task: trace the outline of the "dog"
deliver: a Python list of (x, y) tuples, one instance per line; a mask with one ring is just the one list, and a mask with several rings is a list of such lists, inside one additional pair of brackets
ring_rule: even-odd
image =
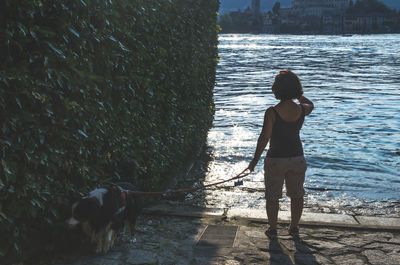
[(94, 189), (88, 194), (84, 196), (74, 203), (71, 208), (71, 217), (67, 220), (67, 224), (72, 228), (80, 227), (84, 234), (89, 240), (95, 253), (100, 253), (105, 254), (112, 248), (120, 234), (128, 229), (130, 230), (130, 239), (134, 238), (136, 230), (136, 221), (142, 209), (142, 198), (130, 192), (136, 190), (137, 166), (136, 162), (129, 162), (125, 168), (121, 170), (120, 177), (121, 180), (129, 180), (129, 182), (119, 182), (107, 184)]

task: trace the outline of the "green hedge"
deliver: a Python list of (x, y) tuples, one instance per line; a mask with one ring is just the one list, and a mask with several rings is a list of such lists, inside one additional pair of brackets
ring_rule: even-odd
[(214, 109), (212, 91), (214, 85), (217, 60), (217, 35), (216, 14), (219, 4), (217, 0), (30, 0), (2, 0), (0, 4), (1, 35), (0, 40), (0, 163), (0, 257), (7, 260), (12, 256), (23, 259), (37, 252), (37, 246), (48, 251), (54, 250), (54, 237), (62, 232), (65, 214), (61, 209), (69, 204), (71, 196), (77, 192), (85, 192), (97, 185), (112, 178), (119, 162), (131, 158), (136, 159), (147, 177), (141, 181), (143, 189), (158, 190), (185, 167), (188, 157), (205, 141), (207, 132), (212, 124)]

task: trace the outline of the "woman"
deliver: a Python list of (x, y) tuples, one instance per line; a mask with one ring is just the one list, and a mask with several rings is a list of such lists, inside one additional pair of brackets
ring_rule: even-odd
[[(275, 96), (280, 102), (273, 107), (269, 107), (265, 113), (263, 127), (257, 143), (257, 147), (253, 158), (248, 167), (249, 171), (253, 171), (261, 156), (269, 140), (270, 144), (264, 164), (266, 206), (269, 225), (265, 233), (271, 240), (277, 238), (277, 223), (279, 207), (279, 199), (282, 198), (282, 189), (284, 180), (285, 182), (287, 193), (291, 200), (291, 222), (288, 233), (297, 238), (299, 234), (298, 224), (302, 215), (304, 191), (303, 187), (307, 165), (304, 157), (302, 145), (299, 134), (304, 121), (304, 117), (310, 114), (314, 107), (312, 102), (303, 96), (303, 91), (301, 83), (297, 75), (292, 72), (287, 70), (282, 70), (276, 77), (272, 89)], [(293, 102), (296, 98), (300, 104)]]

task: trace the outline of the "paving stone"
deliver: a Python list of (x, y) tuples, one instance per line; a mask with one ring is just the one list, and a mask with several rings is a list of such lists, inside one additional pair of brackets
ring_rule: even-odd
[(352, 246), (358, 248), (365, 246), (370, 241), (366, 241), (365, 238), (359, 237), (343, 237), (337, 240), (337, 242), (348, 246)]
[(248, 231), (244, 231), (244, 232), (247, 237), (254, 238), (259, 238), (266, 239), (266, 235), (265, 235), (264, 231), (254, 230), (250, 230)]
[(193, 217), (218, 217), (218, 216), (222, 217), (224, 213), (224, 210), (219, 208), (209, 208), (197, 207), (182, 205), (160, 204), (151, 207), (144, 210), (144, 212), (148, 214), (153, 213), (168, 215), (178, 216)]
[(122, 262), (122, 258), (121, 260), (122, 255), (117, 259), (107, 258), (109, 257), (107, 253), (106, 255), (92, 256), (88, 257), (82, 261), (84, 262), (82, 263), (74, 263), (74, 265), (78, 264), (81, 265), (108, 265), (121, 264)]
[[(121, 251), (120, 250), (118, 251), (113, 250), (113, 251), (108, 253), (105, 258), (112, 260), (117, 260), (121, 259), (122, 254), (123, 255)], [(125, 244), (129, 246), (130, 245), (132, 244)]]
[(233, 218), (237, 217), (249, 219), (255, 219), (262, 220), (266, 221), (267, 219), (266, 210), (254, 209), (244, 208), (246, 209), (238, 208), (232, 208), (228, 210), (227, 217), (229, 218)]
[(375, 265), (383, 265), (381, 264), (388, 265), (399, 265), (400, 263), (400, 255), (395, 255), (387, 254), (379, 250), (367, 250), (362, 252), (362, 254), (366, 256), (370, 264)]
[[(124, 265), (125, 263), (124, 261), (120, 260), (111, 260), (105, 259), (107, 260), (102, 260), (104, 261), (98, 265), (100, 265), (100, 264), (103, 265)], [(91, 263), (90, 263), (90, 265), (95, 265)]]
[(365, 262), (361, 257), (354, 254), (350, 254), (346, 255), (341, 255), (333, 257), (332, 258), (335, 264), (340, 265), (348, 264), (355, 265), (365, 265)]
[(225, 263), (227, 265), (238, 265), (243, 264), (239, 261), (235, 260), (226, 260)]
[(400, 245), (400, 234), (396, 234), (398, 235), (393, 235), (388, 241), (388, 242), (398, 244)]
[[(316, 261), (319, 263), (317, 264), (326, 265), (333, 265), (334, 263), (326, 257), (321, 255), (317, 253), (314, 254)], [(345, 265), (346, 263), (342, 264), (340, 265)]]
[(304, 213), (301, 218), (300, 224), (301, 223), (312, 223), (329, 224), (333, 224), (352, 225), (356, 225), (358, 224), (354, 219), (353, 217), (348, 215), (334, 214), (314, 213)]
[(377, 249), (381, 250), (386, 253), (400, 253), (400, 245), (394, 244), (379, 243), (373, 242), (375, 243), (371, 243), (364, 246), (363, 249), (372, 249), (377, 250)]
[(130, 251), (130, 257), (126, 260), (126, 264), (133, 265), (145, 265), (157, 264), (158, 262), (156, 254), (153, 252), (141, 250), (134, 250)]
[(397, 229), (400, 229), (400, 218), (395, 218), (379, 217), (359, 216), (354, 217), (356, 218), (361, 225), (379, 226), (392, 227), (397, 227)]
[(160, 257), (157, 264), (168, 265), (185, 265), (190, 264), (189, 260), (187, 258), (179, 256), (180, 257)]
[(255, 242), (254, 241), (249, 239), (250, 240), (241, 240), (237, 243), (235, 243), (235, 247), (241, 249), (253, 249), (258, 247), (259, 246), (265, 246), (266, 244), (266, 242), (259, 243)]
[(336, 241), (341, 244), (346, 245), (346, 247), (350, 247), (359, 249), (361, 248), (370, 242), (371, 241), (366, 241), (365, 239), (361, 238), (341, 238)]
[(295, 254), (294, 256), (295, 264), (298, 265), (319, 265), (320, 263), (318, 262), (316, 257), (312, 254)]
[(336, 240), (342, 236), (344, 235), (348, 236), (347, 235), (346, 233), (338, 233), (338, 230), (326, 229), (322, 230), (324, 231), (317, 230), (319, 231), (311, 230), (307, 230), (307, 232), (303, 233), (313, 238), (325, 240), (329, 239)]
[(291, 257), (284, 254), (276, 253), (271, 253), (270, 258), (270, 264), (273, 265), (293, 265), (294, 263), (294, 258), (291, 259)]
[(300, 241), (301, 242), (294, 242), (294, 246), (296, 253), (301, 253), (306, 254), (315, 253), (315, 251), (309, 248), (307, 245)]
[(342, 249), (346, 246), (342, 244), (337, 242), (332, 241), (328, 241), (312, 239), (304, 239), (303, 241), (309, 246), (316, 249), (320, 250), (324, 250), (329, 249), (329, 250), (336, 249)]
[(282, 251), (282, 248), (278, 240), (274, 240), (270, 241), (270, 242), (268, 246), (269, 251), (273, 253), (280, 252)]
[(286, 250), (287, 252), (296, 253), (294, 252), (298, 251), (297, 249), (297, 245), (294, 240), (290, 239), (285, 239), (279, 238), (278, 242), (282, 250)]
[[(263, 246), (266, 244), (267, 240), (266, 236), (261, 237), (262, 232), (253, 228), (243, 227), (239, 227), (239, 229), (233, 246), (236, 248), (255, 248), (258, 246)], [(253, 235), (257, 235), (255, 237), (251, 236)]]
[(197, 265), (212, 264), (209, 262), (211, 262), (210, 258), (206, 257), (198, 257), (196, 256), (192, 258), (190, 262), (191, 265)]
[[(196, 265), (215, 264), (236, 264), (269, 265), (302, 264), (308, 265), (317, 264), (328, 265), (333, 264), (342, 265), (373, 264), (400, 264), (400, 231), (383, 232), (369, 229), (335, 228), (325, 224), (321, 226), (301, 226), (300, 233), (301, 240), (295, 240), (287, 234), (287, 225), (278, 225), (278, 240), (271, 241), (264, 234), (265, 224), (256, 222), (245, 222), (227, 219), (182, 217), (174, 216), (144, 215), (139, 218), (138, 223), (139, 230), (134, 244), (126, 243), (119, 243), (107, 255), (92, 255), (83, 257), (68, 263), (56, 263), (60, 265), (115, 265), (144, 264), (181, 265), (192, 264)], [(234, 243), (221, 248), (196, 247), (196, 243), (199, 239), (207, 225), (214, 225), (218, 227), (231, 226), (238, 226), (241, 222), (245, 224), (239, 226)], [(211, 240), (214, 235), (210, 235)]]

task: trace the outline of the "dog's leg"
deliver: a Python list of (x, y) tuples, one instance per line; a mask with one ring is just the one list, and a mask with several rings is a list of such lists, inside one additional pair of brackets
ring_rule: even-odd
[(111, 246), (111, 242), (113, 237), (113, 230), (111, 228), (111, 224), (108, 224), (104, 230), (103, 242), (102, 251), (103, 254), (106, 254), (109, 250)]
[(97, 254), (102, 252), (103, 240), (103, 231), (99, 231), (98, 233), (93, 233), (92, 238), (92, 242), (94, 243), (95, 247), (95, 253)]
[(105, 250), (107, 240), (106, 237), (107, 237), (106, 228), (105, 228), (103, 229), (102, 229), (100, 234), (99, 235), (99, 251), (98, 253), (104, 254), (106, 253)]
[(133, 218), (133, 220), (131, 220), (130, 225), (130, 237), (131, 235), (130, 243), (132, 243), (132, 244), (136, 242), (135, 233), (136, 235), (136, 218)]
[(115, 243), (115, 241), (116, 243), (119, 235), (119, 231), (117, 230), (113, 230), (113, 235), (111, 245), (111, 247), (114, 247)]
[(109, 251), (113, 244), (114, 231), (110, 228), (107, 232), (106, 244), (105, 245), (104, 253), (107, 253)]
[[(91, 246), (92, 251), (93, 251), (93, 249), (96, 254), (101, 252), (102, 250), (102, 237), (103, 232), (101, 231), (97, 232), (91, 228), (91, 227), (88, 223), (84, 223), (82, 227), (84, 232), (89, 238), (89, 239)], [(94, 249), (93, 247), (94, 245)]]

